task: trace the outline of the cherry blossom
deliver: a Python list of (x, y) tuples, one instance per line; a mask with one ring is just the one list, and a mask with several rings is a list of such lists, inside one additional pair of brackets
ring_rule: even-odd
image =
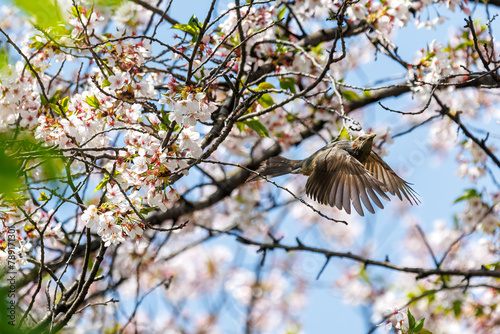
[[(350, 2), (315, 0), (234, 3), (204, 15), (180, 17), (174, 5), (147, 0), (106, 6), (82, 1), (60, 3), (62, 21), (51, 27), (35, 26), (36, 16), (27, 19), (19, 8), (0, 8), (0, 126), (5, 184), (0, 197), (0, 267), (14, 266), (19, 274), (18, 305), (40, 330), (78, 328), (84, 331), (113, 331), (119, 327), (123, 332), (224, 333), (230, 323), (238, 331), (271, 333), (311, 331), (302, 315), (334, 304), (319, 305), (312, 291), (318, 286), (345, 306), (363, 306), (365, 322), (386, 331), (408, 332), (411, 316), (425, 320), (425, 328), (436, 333), (497, 332), (499, 319), (497, 279), (500, 229), (496, 121), (498, 117), (496, 21), (480, 2), (474, 9), (480, 15), (469, 21), (470, 11), (464, 1), (415, 1), (399, 0)], [(331, 141), (353, 139), (365, 133), (375, 133), (374, 151), (420, 190), (424, 205), (410, 208), (395, 201), (365, 219), (318, 203), (304, 195), (305, 176), (290, 175), (270, 180), (250, 180), (265, 159), (278, 155), (301, 160)], [(401, 43), (401, 39), (409, 39), (408, 30), (418, 29), (419, 38)], [(443, 174), (455, 184), (440, 184)], [(147, 305), (160, 305), (152, 313)], [(347, 324), (352, 332), (357, 324)]]

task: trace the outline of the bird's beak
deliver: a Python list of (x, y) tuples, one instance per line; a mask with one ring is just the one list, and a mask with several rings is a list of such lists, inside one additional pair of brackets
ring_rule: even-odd
[(371, 133), (370, 138), (374, 138), (376, 135), (377, 134), (372, 134)]

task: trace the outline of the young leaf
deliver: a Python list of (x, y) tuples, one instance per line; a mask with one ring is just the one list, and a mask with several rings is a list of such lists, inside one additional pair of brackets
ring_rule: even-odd
[(348, 131), (346, 127), (342, 127), (342, 129), (338, 137), (339, 140), (350, 140), (351, 138)]
[(417, 333), (418, 333), (423, 329), (425, 318), (421, 318), (423, 319), (418, 320), (415, 325), (414, 332)]
[(40, 194), (40, 198), (39, 196), (38, 201), (45, 201), (49, 200), (49, 198), (46, 194), (45, 191), (42, 191)]
[(289, 114), (288, 113), (285, 117), (288, 122), (291, 123), (292, 123), (297, 119), (296, 116)]
[(59, 158), (55, 159), (51, 157), (49, 152), (45, 151), (41, 146), (40, 148), (40, 152), (41, 156), (45, 156), (47, 158), (41, 166), (42, 170), (42, 175), (48, 179), (50, 180), (55, 178), (62, 173), (64, 166), (64, 162), (63, 160)]
[(348, 90), (344, 90), (346, 91), (342, 91), (342, 95), (346, 100), (350, 102), (353, 101), (357, 101), (361, 99), (354, 91)]
[(484, 267), (490, 270), (498, 271), (500, 267), (500, 262), (495, 262), (497, 263), (493, 263), (485, 265), (484, 266)]
[(192, 15), (192, 16), (189, 21), (188, 24), (190, 26), (196, 29), (197, 30), (199, 30), (199, 25), (200, 25), (199, 21), (195, 15)]
[(95, 96), (90, 96), (86, 98), (86, 102), (90, 105), (89, 106), (96, 108), (99, 108), (100, 104), (98, 100)]
[(284, 17), (287, 7), (285, 6), (281, 6), (283, 7), (279, 10), (278, 15), (278, 19), (282, 19)]
[(244, 130), (245, 124), (246, 123), (241, 122), (237, 122), (236, 125), (239, 131), (242, 132)]
[(18, 167), (17, 162), (12, 157), (7, 155), (5, 151), (1, 144), (0, 149), (0, 194), (5, 194), (9, 195), (16, 190), (19, 184)]
[(124, 0), (95, 0), (95, 2), (97, 5), (114, 8), (118, 7), (122, 4)]
[[(0, 193), (11, 195), (16, 191), (22, 180), (19, 177), (19, 172), (18, 156), (23, 154), (24, 152), (28, 152), (37, 158), (27, 159), (24, 167), (31, 167), (33, 160), (39, 165), (39, 170), (43, 179), (51, 180), (56, 178), (61, 172), (63, 168), (63, 156), (57, 152), (39, 143), (31, 134), (23, 133), (14, 140), (10, 136), (7, 132), (0, 133)], [(28, 173), (29, 177), (34, 170)]]
[(409, 309), (408, 310), (408, 317), (409, 325), (409, 329), (412, 330), (415, 328), (415, 319), (413, 315), (411, 313)]
[(183, 24), (176, 24), (172, 26), (172, 29), (175, 29), (183, 31), (191, 35), (196, 35), (198, 32), (198, 30), (189, 25)]
[(199, 30), (200, 30), (199, 26), (199, 22), (195, 15), (193, 15), (190, 19), (188, 23), (189, 24), (176, 24), (172, 26), (172, 29), (175, 29), (183, 31), (192, 36), (192, 43), (196, 43), (197, 40), (199, 35)]
[(252, 119), (247, 121), (244, 121), (244, 124), (248, 126), (248, 127), (256, 132), (257, 132), (258, 135), (262, 137), (269, 137), (269, 135), (267, 130), (263, 124), (262, 124), (256, 117)]
[(65, 112), (67, 111), (69, 100), (69, 96), (67, 96), (61, 100), (60, 104), (62, 108), (63, 108)]
[(8, 60), (8, 54), (6, 49), (4, 48), (0, 48), (0, 70), (9, 63)]
[(56, 1), (46, 0), (13, 0), (16, 6), (20, 8), (29, 15), (35, 19), (35, 24), (43, 29), (47, 29), (51, 27), (57, 27), (60, 23), (64, 23), (60, 9)]
[(105, 79), (106, 80), (103, 80), (102, 84), (102, 88), (104, 88), (110, 86), (111, 86), (111, 84), (109, 80)]
[(60, 100), (60, 97), (61, 91), (59, 88), (52, 96), (51, 98), (50, 96), (49, 102), (51, 103), (55, 103)]
[(94, 189), (94, 193), (98, 191), (99, 190), (103, 189), (109, 182), (110, 178), (109, 179), (109, 175), (106, 175), (97, 186), (95, 190)]
[(40, 94), (41, 104), (44, 106), (46, 106), (48, 102), (44, 95), (42, 94)]
[(260, 91), (265, 90), (272, 89), (276, 88), (271, 83), (263, 82), (258, 85), (258, 87), (254, 90), (256, 91)]
[(460, 316), (461, 312), (462, 302), (458, 300), (454, 302), (453, 301), (453, 306), (452, 306), (455, 317), (458, 318)]
[(280, 87), (283, 89), (289, 90), (291, 92), (295, 94), (296, 94), (296, 90), (295, 87), (296, 81), (292, 78), (287, 78), (280, 80)]
[(267, 108), (273, 105), (274, 105), (274, 101), (270, 95), (268, 94), (263, 94), (258, 100), (259, 104), (264, 108)]
[(423, 329), (419, 331), (419, 334), (433, 334), (432, 332), (426, 329)]
[(461, 201), (470, 199), (471, 198), (476, 197), (480, 197), (481, 195), (476, 191), (477, 190), (472, 188), (464, 191), (463, 195), (455, 200), (454, 203), (454, 204)]
[(146, 215), (150, 213), (155, 210), (157, 209), (154, 207), (144, 207), (146, 208), (141, 208), (140, 211), (141, 214)]
[(49, 103), (50, 108), (58, 114), (60, 115), (64, 115), (63, 114), (61, 110), (58, 105), (57, 105), (53, 103)]

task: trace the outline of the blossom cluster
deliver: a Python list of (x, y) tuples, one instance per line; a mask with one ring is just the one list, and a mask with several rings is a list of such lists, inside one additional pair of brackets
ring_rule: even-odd
[[(88, 227), (95, 227), (107, 245), (123, 242), (126, 235), (133, 239), (140, 238), (144, 230), (144, 214), (149, 206), (164, 210), (179, 197), (174, 187), (163, 187), (164, 180), (177, 171), (188, 174), (186, 157), (200, 155), (202, 151), (199, 142), (200, 135), (195, 126), (198, 121), (203, 122), (209, 120), (215, 106), (207, 100), (204, 93), (189, 94), (183, 99), (164, 97), (158, 104), (168, 104), (170, 108), (165, 115), (157, 111), (145, 113), (143, 109), (146, 102), (159, 96), (154, 86), (165, 79), (162, 75), (145, 73), (140, 69), (152, 52), (147, 40), (131, 39), (123, 34), (116, 38), (110, 34), (102, 34), (102, 40), (107, 41), (100, 53), (108, 72), (100, 72), (95, 68), (82, 92), (63, 97), (58, 89), (63, 83), (57, 80), (51, 89), (43, 92), (38, 91), (38, 78), (44, 83), (49, 80), (47, 71), (53, 64), (53, 59), (75, 60), (70, 54), (61, 53), (61, 49), (43, 36), (32, 39), (31, 46), (36, 47), (43, 43), (46, 48), (32, 58), (31, 66), (39, 72), (37, 79), (27, 75), (26, 70), (19, 61), (16, 67), (8, 66), (2, 70), (0, 85), (2, 105), (0, 123), (2, 131), (17, 124), (34, 132), (34, 137), (49, 146), (60, 148), (65, 156), (74, 156), (76, 151), (85, 153), (73, 160), (72, 168), (75, 172), (82, 171), (85, 165), (108, 150), (117, 138), (124, 137), (124, 146), (116, 151), (118, 163), (111, 162), (101, 167), (95, 166), (102, 176), (97, 189), (104, 189), (109, 202), (99, 206), (91, 205), (84, 210), (81, 217)], [(81, 6), (79, 16), (70, 17), (69, 23), (75, 27), (70, 39), (79, 41), (68, 46), (82, 44), (83, 29), (97, 29), (103, 18), (98, 11), (88, 12)], [(183, 126), (171, 132), (171, 138), (166, 138), (168, 129), (164, 126), (176, 122)], [(171, 147), (163, 148), (168, 142)], [(185, 120), (180, 119), (185, 114)]]
[[(346, 138), (358, 132), (377, 133), (373, 151), (388, 157), (398, 126), (403, 125), (402, 135), (428, 124), (430, 145), (424, 145), (425, 154), (457, 151), (458, 174), (466, 182), (486, 182), (491, 155), (496, 153), (494, 142), (464, 137), (456, 120), (492, 120), (498, 98), (473, 86), (461, 89), (481, 66), (476, 50), (471, 49), (471, 35), (460, 29), (446, 45), (435, 40), (420, 46), (413, 63), (400, 57), (390, 38), (413, 19), (418, 28), (434, 28), (445, 20), (443, 16), (425, 19), (423, 13), (434, 1), (391, 0), (346, 2), (322, 0), (305, 0), (233, 5), (208, 26), (193, 16), (188, 24), (171, 23), (171, 35), (156, 33), (171, 19), (169, 11), (151, 11), (157, 4), (150, 0), (138, 3), (127, 1), (108, 11), (83, 5), (66, 10), (67, 22), (60, 35), (41, 34), (18, 42), (28, 62), (0, 69), (0, 131), (16, 140), (19, 133), (31, 136), (51, 153), (40, 157), (35, 150), (17, 152), (7, 147), (6, 151), (20, 167), (20, 187), (12, 198), (0, 197), (0, 268), (7, 266), (7, 229), (15, 229), (16, 268), (27, 272), (44, 257), (64, 285), (83, 268), (87, 276), (95, 249), (86, 251), (87, 264), (76, 249), (91, 246), (90, 239), (103, 241), (103, 246), (110, 247), (98, 271), (111, 279), (94, 280), (89, 290), (93, 299), (110, 292), (136, 302), (137, 312), (114, 321), (124, 320), (126, 332), (170, 329), (174, 332), (223, 332), (227, 318), (261, 332), (300, 332), (309, 287), (315, 286), (317, 275), (349, 305), (370, 305), (373, 323), (404, 332), (411, 316), (401, 309), (411, 300), (411, 310), (437, 333), (494, 327), (499, 316), (497, 281), (488, 277), (471, 278), (465, 286), (461, 276), (435, 275), (418, 280), (404, 269), (389, 277), (362, 264), (327, 265), (332, 256), (302, 255), (302, 243), (330, 251), (358, 254), (360, 258), (380, 260), (382, 246), (368, 235), (381, 225), (373, 216), (367, 221), (309, 200), (296, 201), (304, 195), (305, 175), (292, 175), (275, 181), (296, 196), (263, 182), (244, 182), (241, 172), (269, 147), (279, 144), (284, 155), (304, 159), (340, 133)], [(399, 242), (390, 241), (386, 232), (381, 233), (392, 260), (407, 267), (459, 270), (498, 270), (498, 193), (489, 185), (469, 191), (460, 200), (464, 211), (455, 215), (454, 225), (444, 219), (432, 219), (428, 225), (408, 213), (407, 208), (391, 202), (395, 215), (382, 216), (384, 221), (398, 221)], [(400, 83), (376, 88), (355, 86), (351, 78), (384, 49), (398, 63)], [(369, 114), (363, 107), (387, 97), (397, 96), (407, 91), (423, 109), (406, 118), (386, 117), (380, 108)], [(331, 27), (319, 24), (334, 22), (340, 8), (345, 9), (349, 35), (312, 44), (307, 34), (324, 37)], [(160, 316), (141, 311), (140, 302), (149, 296), (163, 300), (167, 311)], [(61, 292), (47, 285), (45, 296), (34, 296), (33, 310), (42, 318), (49, 295), (59, 296)], [(45, 158), (62, 160), (61, 174), (47, 176), (43, 168)], [(109, 306), (105, 304), (100, 321), (96, 311), (89, 326), (109, 324)], [(482, 42), (493, 43), (486, 27), (476, 23), (475, 32)], [(69, 250), (74, 258), (64, 263), (64, 271), (53, 261)], [(453, 11), (459, 6), (466, 13), (465, 3), (454, 1), (438, 2)], [(276, 247), (293, 242), (300, 251), (283, 253)], [(350, 224), (344, 225), (320, 218), (316, 211)], [(246, 238), (272, 246), (265, 248), (245, 244)], [(171, 215), (168, 221), (147, 221), (151, 214), (160, 217)], [(7, 19), (0, 22), (1, 29), (15, 26)], [(430, 97), (437, 94), (445, 109)], [(82, 322), (88, 322), (89, 308), (85, 310)], [(256, 72), (263, 76), (248, 84)], [(419, 234), (414, 225), (425, 226)]]
[[(22, 209), (16, 209), (12, 210), (7, 214), (3, 213), (2, 222), (0, 229), (0, 268), (7, 268), (14, 264), (16, 270), (28, 265), (28, 260), (33, 250), (33, 244), (31, 240), (40, 238), (41, 233), (49, 245), (54, 246), (58, 246), (65, 237), (62, 228), (62, 223), (54, 221), (54, 210), (46, 211), (34, 204), (32, 200), (26, 200), (23, 204)], [(15, 240), (10, 234), (14, 231)]]
[[(255, 57), (258, 64), (263, 62), (259, 59), (263, 56), (275, 53), (275, 48), (273, 44), (268, 41), (275, 40), (277, 31), (276, 27), (272, 25), (276, 11), (275, 6), (257, 8), (253, 7), (249, 9), (239, 9), (242, 18), (241, 27), (246, 41), (245, 46), (247, 54), (251, 57)], [(237, 28), (238, 16), (233, 4), (229, 4), (228, 14), (224, 21), (219, 26), (221, 34), (214, 37), (214, 42), (221, 43), (226, 40), (230, 41), (234, 46), (243, 41), (243, 36), (239, 36), (239, 29)], [(216, 54), (222, 57), (228, 56), (230, 51), (222, 46)], [(230, 64), (233, 70), (238, 70), (240, 66), (238, 62), (231, 61)], [(254, 70), (244, 63), (245, 70)]]
[(18, 121), (20, 126), (24, 128), (33, 129), (38, 123), (38, 118), (41, 101), (37, 85), (36, 79), (28, 75), (21, 62), (17, 62), (16, 66), (8, 65), (1, 69), (0, 76), (0, 131), (4, 131), (8, 129)]

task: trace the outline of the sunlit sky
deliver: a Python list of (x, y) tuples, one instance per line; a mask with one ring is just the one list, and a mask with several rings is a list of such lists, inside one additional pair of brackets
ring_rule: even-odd
[[(452, 224), (452, 215), (461, 211), (461, 205), (450, 206), (467, 184), (456, 176), (455, 152), (437, 159), (428, 148), (426, 139), (428, 128), (424, 127), (400, 138), (388, 147), (389, 155), (383, 159), (395, 170), (401, 169), (410, 170), (403, 177), (414, 184), (414, 188), (420, 195), (422, 202), (420, 206), (412, 209), (413, 214), (420, 217), (425, 224), (423, 228), (430, 228), (435, 220), (440, 219)], [(336, 260), (331, 261), (314, 288), (310, 290), (308, 305), (303, 315), (304, 333), (367, 333), (369, 316), (358, 307), (352, 307), (343, 303), (341, 297), (334, 294), (330, 286), (344, 264), (349, 264), (348, 260)], [(393, 210), (384, 210), (372, 215), (368, 214), (364, 221), (368, 226), (367, 233), (373, 233), (378, 244), (372, 258), (382, 260), (389, 254), (392, 259), (405, 249), (400, 239), (409, 226), (399, 221)], [(415, 29), (412, 22), (396, 36), (394, 43), (399, 46), (399, 55), (411, 61), (419, 49), (425, 48), (433, 38), (445, 43), (451, 28), (463, 26), (464, 13), (458, 11), (436, 30)], [(363, 71), (347, 77), (346, 81), (354, 85), (363, 85), (384, 77), (389, 73), (404, 73), (404, 69), (383, 55), (379, 54), (377, 62), (363, 67)], [(174, 1), (169, 14), (184, 24), (194, 14), (202, 20), (205, 16), (210, 3), (206, 0), (190, 0)], [(393, 124), (395, 116), (385, 111), (377, 104), (366, 109), (370, 115), (367, 119), (371, 126), (378, 124), (389, 126)], [(323, 265), (324, 258), (316, 255), (304, 255), (304, 270), (309, 270), (312, 281)], [(292, 244), (300, 231), (299, 227), (294, 227), (294, 223), (292, 219), (286, 223), (288, 229), (284, 241)], [(401, 108), (402, 105), (410, 106), (412, 102), (410, 95), (404, 98), (383, 100), (384, 105)], [(296, 150), (283, 153), (287, 157), (305, 158)], [(217, 8), (219, 12), (227, 7), (228, 0), (218, 2)], [(484, 16), (482, 7), (478, 6), (477, 11), (480, 16)], [(325, 26), (333, 28), (334, 22), (328, 21)], [(359, 242), (364, 242), (365, 236), (361, 235)], [(408, 128), (397, 128), (394, 133)], [(278, 177), (277, 182), (282, 183), (284, 179)], [(7, 0), (0, 0), (0, 5), (5, 4)], [(381, 271), (390, 276), (391, 271)], [(399, 200), (395, 199), (388, 206)]]

